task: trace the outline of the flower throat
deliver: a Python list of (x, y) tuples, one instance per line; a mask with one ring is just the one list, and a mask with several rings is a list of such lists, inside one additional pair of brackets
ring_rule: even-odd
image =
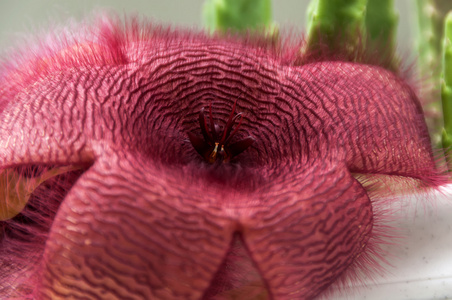
[[(239, 129), (242, 123), (242, 114), (239, 113), (234, 116), (237, 101), (235, 101), (228, 119), (224, 127), (221, 126), (214, 122), (212, 111), (212, 105), (209, 106), (209, 118), (210, 124), (208, 125), (205, 113), (205, 108), (203, 107), (199, 113), (198, 120), (202, 135), (201, 137), (190, 132), (188, 134), (189, 139), (195, 150), (202, 156), (204, 160), (212, 164), (217, 163), (227, 163), (234, 157), (240, 154), (252, 145), (255, 140), (252, 136), (248, 136), (233, 143), (232, 144), (232, 139)], [(234, 125), (238, 121), (238, 123), (234, 129)]]

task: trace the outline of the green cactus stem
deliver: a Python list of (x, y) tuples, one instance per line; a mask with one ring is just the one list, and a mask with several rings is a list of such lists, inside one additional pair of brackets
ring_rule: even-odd
[(417, 0), (416, 3), (418, 19), (418, 34), (416, 44), (418, 55), (418, 72), (421, 79), (430, 81), (431, 88), (424, 90), (422, 97), (433, 102), (425, 106), (426, 116), (426, 121), (432, 136), (433, 143), (439, 146), (441, 143), (441, 136), (439, 132), (442, 123), (439, 117), (441, 114), (441, 107), (439, 99), (440, 85), (439, 87), (441, 67), (439, 56), (441, 55), (441, 38), (443, 35), (443, 20), (437, 7), (436, 1), (432, 0)]
[(443, 112), (444, 124), (442, 135), (442, 145), (445, 150), (447, 157), (449, 158), (449, 171), (452, 171), (452, 162), (450, 159), (452, 156), (452, 12), (450, 12), (446, 15), (444, 30), (444, 36), (442, 48), (442, 61), (441, 84), (441, 99)]
[(271, 0), (206, 0), (203, 9), (203, 18), (205, 26), (210, 33), (218, 32), (223, 33), (228, 31), (237, 32), (244, 32), (250, 30), (266, 30), (271, 32), (274, 26), (272, 22), (272, 15)]
[(444, 28), (444, 19), (447, 12), (452, 9), (452, 1), (448, 0), (416, 0), (417, 14), (418, 34), (416, 43), (418, 58), (418, 72), (421, 79), (425, 81), (429, 82), (430, 88), (423, 91), (422, 97), (432, 102), (425, 106), (427, 124), (432, 136), (433, 143), (439, 147), (442, 142), (442, 135), (441, 128), (442, 128), (440, 95), (441, 91), (440, 82), (440, 76), (442, 68), (440, 57), (441, 57), (441, 44)]
[(367, 34), (367, 40), (371, 49), (375, 49), (380, 57), (386, 58), (391, 61), (389, 68), (397, 71), (398, 65), (397, 59), (395, 56), (398, 21), (399, 17), (394, 8), (394, 0), (368, 0), (365, 23)]
[[(417, 43), (419, 66), (419, 71), (422, 78), (428, 78), (432, 80), (432, 82), (438, 83), (441, 70), (441, 66), (439, 58), (441, 54), (441, 44), (444, 27), (444, 19), (448, 11), (452, 9), (452, 1), (448, 0), (416, 0), (417, 13), (418, 17), (418, 32)], [(439, 89), (439, 85), (437, 84), (432, 89), (433, 95), (438, 96)]]
[(365, 29), (365, 20), (367, 0), (312, 0), (308, 8), (308, 22), (307, 26), (308, 40), (305, 53), (314, 53), (319, 50), (319, 46), (325, 45), (332, 50), (339, 48), (346, 49), (352, 54), (357, 48), (364, 37)]
[[(438, 83), (440, 72), (440, 64), (439, 59), (441, 52), (441, 39), (443, 31), (443, 21), (437, 6), (436, 1), (432, 0), (417, 0), (418, 28), (417, 48), (418, 50), (419, 70), (422, 78), (430, 78)], [(438, 86), (433, 87), (438, 93)]]

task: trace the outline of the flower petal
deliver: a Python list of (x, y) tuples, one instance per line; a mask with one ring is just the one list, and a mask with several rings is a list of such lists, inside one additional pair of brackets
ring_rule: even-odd
[(308, 168), (287, 167), (291, 172), (284, 173), (266, 193), (259, 198), (260, 208), (244, 222), (243, 238), (245, 245), (261, 274), (271, 296), (275, 299), (312, 299), (341, 276), (365, 250), (368, 241), (372, 234), (373, 218), (371, 203), (365, 191), (343, 166), (323, 162)]
[(106, 299), (199, 299), (204, 294), (229, 250), (235, 225), (228, 219), (211, 210), (206, 214), (206, 205), (193, 206), (191, 199), (208, 201), (200, 195), (188, 194), (162, 172), (155, 168), (140, 168), (141, 163), (129, 158), (122, 157), (119, 164), (117, 158), (112, 154), (107, 160), (99, 160), (78, 181), (61, 206), (50, 233), (42, 265), (42, 279), (39, 288), (39, 299), (58, 299), (83, 298), (92, 295)]

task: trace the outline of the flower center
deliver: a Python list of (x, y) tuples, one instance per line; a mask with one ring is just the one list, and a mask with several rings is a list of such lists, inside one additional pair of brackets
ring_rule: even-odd
[[(232, 138), (238, 131), (242, 122), (242, 116), (240, 112), (234, 116), (237, 101), (235, 101), (227, 122), (225, 126), (223, 127), (215, 123), (212, 114), (212, 105), (209, 106), (209, 111), (210, 131), (205, 113), (205, 108), (202, 108), (199, 114), (199, 123), (202, 135), (202, 137), (196, 135), (190, 132), (188, 134), (189, 140), (197, 152), (208, 162), (212, 164), (216, 163), (229, 162), (234, 157), (240, 154), (253, 144), (255, 140), (251, 135), (232, 143)], [(233, 128), (238, 119), (238, 123), (233, 130)]]

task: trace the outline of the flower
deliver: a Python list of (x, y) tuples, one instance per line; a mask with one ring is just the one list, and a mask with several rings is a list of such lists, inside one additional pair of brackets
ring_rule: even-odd
[[(37, 216), (25, 230), (36, 232), (36, 220), (46, 221), (42, 234), (46, 238), (31, 242), (4, 237), (0, 266), (6, 270), (0, 291), (9, 296), (16, 292), (30, 294), (39, 299), (81, 297), (156, 299), (196, 299), (233, 294), (236, 289), (279, 299), (312, 299), (346, 276), (355, 276), (361, 268), (378, 267), (373, 255), (378, 255), (378, 242), (382, 233), (378, 228), (378, 193), (358, 180), (361, 175), (403, 178), (404, 182), (435, 187), (446, 181), (435, 165), (421, 106), (413, 90), (403, 78), (379, 66), (356, 62), (343, 61), (323, 56), (306, 60), (297, 50), (299, 46), (256, 39), (210, 38), (201, 34), (163, 28), (129, 19), (124, 25), (118, 20), (108, 19), (81, 30), (79, 35), (64, 35), (35, 51), (25, 50), (3, 69), (0, 88), (0, 164), (5, 170), (22, 166), (78, 165), (84, 173), (53, 180), (65, 191), (51, 198), (62, 203), (52, 216)], [(33, 196), (34, 206), (44, 206), (48, 198), (41, 194)], [(19, 244), (27, 246), (15, 254), (5, 251)], [(24, 255), (32, 255), (33, 263), (24, 270)], [(2, 221), (4, 227), (20, 223), (22, 218)], [(208, 117), (202, 110), (209, 108)], [(233, 150), (238, 143), (240, 152)]]

